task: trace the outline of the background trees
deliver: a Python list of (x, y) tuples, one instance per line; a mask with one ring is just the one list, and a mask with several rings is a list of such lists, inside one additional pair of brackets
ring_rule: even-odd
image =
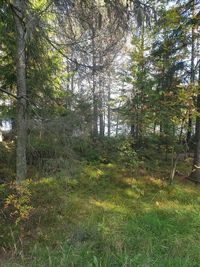
[(171, 1), (137, 0), (0, 0), (0, 220), (0, 258), (6, 266), (13, 266), (12, 261), (20, 266), (184, 266), (198, 266), (200, 261), (199, 248), (199, 188), (185, 178), (197, 183), (200, 179), (200, 73), (199, 44), (200, 0)]
[[(166, 156), (171, 151), (175, 144), (179, 144), (179, 151), (188, 151), (194, 149), (194, 139), (195, 128), (193, 124), (197, 110), (199, 50), (198, 43), (199, 5), (198, 1), (173, 2), (163, 1), (158, 5), (156, 1), (147, 2), (143, 1), (42, 1), (35, 1), (24, 3), (20, 1), (1, 2), (1, 70), (0, 68), (2, 100), (12, 99), (8, 108), (2, 108), (1, 117), (12, 119), (13, 137), (10, 139), (16, 140), (17, 168), (17, 177), (22, 180), (26, 176), (27, 160), (33, 163), (36, 156), (45, 160), (60, 157), (55, 146), (65, 144), (66, 150), (70, 151), (69, 155), (61, 154), (70, 159), (73, 148), (74, 138), (97, 138), (106, 136), (110, 137), (121, 134), (125, 136), (131, 135), (136, 148), (143, 146), (148, 138), (157, 138), (158, 147), (163, 144)], [(42, 144), (46, 144), (48, 152), (39, 151)]]

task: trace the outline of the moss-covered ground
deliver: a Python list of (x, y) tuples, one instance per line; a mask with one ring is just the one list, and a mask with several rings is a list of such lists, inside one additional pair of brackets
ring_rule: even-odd
[(23, 191), (20, 196), (25, 198), (19, 205), (19, 209), (25, 206), (25, 211), (18, 215), (19, 219), (14, 228), (7, 226), (7, 236), (4, 232), (5, 245), (2, 241), (1, 264), (5, 267), (23, 266), (32, 267), (62, 267), (126, 267), (130, 266), (153, 267), (200, 267), (200, 187), (184, 179), (184, 174), (187, 170), (187, 162), (183, 162), (179, 167), (179, 173), (171, 187), (163, 177), (164, 172), (167, 177), (167, 172), (159, 170), (153, 176), (153, 171), (137, 171), (132, 177), (129, 170), (115, 164), (93, 164), (85, 165), (80, 176), (70, 180), (65, 177), (51, 177), (27, 181), (24, 186), (28, 192)]

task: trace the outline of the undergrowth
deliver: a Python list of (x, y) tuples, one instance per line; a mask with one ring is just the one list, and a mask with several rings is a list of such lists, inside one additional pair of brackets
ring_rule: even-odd
[[(173, 186), (169, 186), (167, 181), (162, 179), (163, 172), (157, 172), (156, 178), (150, 174), (147, 167), (147, 171), (138, 171), (134, 174), (121, 165), (112, 163), (106, 164), (99, 163), (97, 164), (85, 164), (79, 177), (70, 180), (65, 177), (49, 177), (36, 180), (29, 180), (20, 185), (13, 184), (1, 186), (1, 197), (3, 214), (1, 228), (1, 244), (2, 248), (1, 257), (2, 266), (6, 267), (23, 266), (38, 267), (42, 266), (113, 267), (143, 266), (154, 267), (193, 267), (200, 266), (200, 255), (199, 251), (200, 243), (200, 211), (199, 207), (200, 203), (199, 188), (181, 177), (177, 177)], [(181, 164), (178, 168), (183, 172), (183, 168)]]

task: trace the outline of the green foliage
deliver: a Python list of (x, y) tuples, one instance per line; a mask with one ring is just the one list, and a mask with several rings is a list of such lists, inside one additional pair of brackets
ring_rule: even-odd
[[(11, 182), (15, 177), (14, 171), (15, 143), (7, 141), (0, 145), (0, 189), (0, 244), (5, 255), (5, 266), (25, 266), (114, 267), (147, 266), (152, 267), (167, 266), (184, 267), (199, 266), (200, 259), (199, 252), (200, 241), (199, 228), (200, 215), (199, 208), (199, 189), (182, 179), (188, 172), (190, 162), (185, 161), (178, 168), (178, 175), (173, 186), (169, 186), (166, 181), (169, 177), (169, 158), (183, 151), (182, 141), (187, 130), (186, 122), (190, 112), (193, 117), (199, 115), (196, 111), (195, 103), (199, 88), (188, 81), (192, 67), (187, 63), (191, 50), (191, 26), (199, 20), (191, 17), (192, 2), (185, 5), (167, 6), (168, 1), (163, 1), (156, 8), (156, 2), (152, 1), (151, 5), (159, 11), (159, 21), (151, 31), (149, 25), (148, 6), (135, 2), (139, 27), (138, 31), (132, 38), (131, 67), (128, 71), (122, 65), (123, 83), (119, 94), (119, 84), (114, 79), (116, 70), (111, 61), (117, 58), (119, 40), (123, 35), (121, 24), (126, 24), (127, 20), (117, 16), (126, 14), (123, 1), (56, 1), (27, 1), (27, 12), (24, 21), (26, 32), (26, 79), (28, 94), (24, 96), (27, 100), (29, 122), (27, 155), (30, 179), (18, 184)], [(15, 63), (16, 36), (10, 3), (0, 0), (0, 74), (1, 86), (14, 94), (17, 92)], [(91, 136), (95, 116), (101, 126), (109, 121), (109, 112), (111, 121), (111, 136), (117, 123), (116, 136), (118, 131), (126, 133), (116, 137)], [(1, 107), (0, 119), (16, 117), (16, 101), (12, 101), (10, 107)], [(15, 141), (15, 130), (8, 139)], [(3, 95), (2, 100), (8, 99), (8, 95)], [(130, 91), (126, 83), (132, 86)], [(131, 138), (127, 133), (131, 129)], [(111, 49), (114, 54), (107, 54)]]
[(15, 161), (14, 163), (15, 157), (15, 147), (14, 143), (8, 142), (1, 142), (0, 145), (0, 184), (5, 182), (9, 182), (14, 180), (15, 178), (15, 169), (14, 171), (15, 165)]
[[(1, 233), (4, 237), (1, 241), (1, 246), (6, 247), (12, 246), (13, 238), (15, 239), (18, 244), (20, 238), (19, 233), (23, 234), (24, 236), (29, 235), (29, 231), (36, 227), (39, 223), (40, 226), (45, 225), (49, 223), (52, 224), (55, 222), (59, 221), (64, 204), (63, 198), (68, 189), (72, 188), (76, 185), (73, 181), (69, 182), (69, 186), (66, 178), (58, 179), (57, 180), (50, 177), (48, 178), (44, 178), (39, 181), (27, 180), (22, 183), (18, 184), (14, 183), (2, 185), (0, 187), (0, 205), (1, 213), (0, 217), (1, 225), (0, 229)], [(40, 237), (41, 241), (44, 238)]]
[(7, 219), (16, 224), (17, 224), (28, 219), (32, 210), (32, 208), (30, 204), (31, 198), (31, 194), (26, 185), (13, 183), (9, 188), (10, 191), (8, 196), (5, 198), (4, 205), (4, 213), (6, 214), (7, 218)]
[(10, 184), (0, 185), (0, 207), (1, 211), (0, 218), (1, 225), (0, 229), (1, 235), (5, 238), (1, 239), (0, 246), (4, 247), (15, 246), (15, 238), (19, 232), (20, 228), (24, 226), (25, 223), (29, 220), (30, 216), (33, 211), (33, 207), (31, 205), (31, 193), (26, 184), (16, 184), (14, 182)]
[(136, 152), (134, 151), (133, 144), (132, 140), (124, 137), (118, 137), (117, 139), (113, 137), (100, 137), (94, 139), (90, 138), (86, 138), (82, 139), (79, 138), (73, 139), (72, 146), (73, 151), (74, 150), (75, 154), (78, 154), (80, 158), (89, 162), (98, 162), (106, 164), (117, 162), (123, 163), (126, 167), (136, 168), (138, 161)]
[[(90, 166), (86, 165), (81, 179), (71, 180), (47, 178), (36, 181), (30, 181), (26, 183), (26, 190), (22, 189), (22, 195), (27, 195), (27, 188), (31, 195), (31, 204), (33, 208), (25, 226), (18, 232), (12, 227), (15, 243), (14, 253), (10, 259), (5, 258), (4, 267), (25, 266), (100, 266), (104, 267), (119, 266), (143, 266), (147, 265), (151, 267), (170, 266), (185, 267), (198, 266), (199, 260), (199, 236), (198, 231), (200, 215), (199, 210), (199, 195), (198, 188), (189, 183), (184, 183), (177, 179), (173, 188), (163, 181), (150, 176), (136, 177), (130, 177), (130, 173), (120, 165), (109, 164), (107, 165), (101, 164)], [(95, 178), (96, 182), (93, 187), (89, 186)], [(5, 192), (5, 187), (1, 189), (1, 193)], [(10, 235), (10, 244), (14, 242)], [(18, 242), (19, 234), (22, 244)]]
[(123, 163), (125, 167), (126, 166), (130, 168), (133, 169), (134, 169), (138, 167), (139, 161), (136, 151), (134, 149), (134, 144), (132, 140), (133, 139), (124, 139), (122, 143), (120, 144), (119, 145), (119, 162)]
[[(83, 138), (77, 137), (79, 138), (73, 138), (72, 143), (72, 148), (74, 151), (80, 158), (89, 162), (101, 162), (108, 163), (114, 161), (118, 155), (118, 144), (115, 139), (115, 138), (106, 137), (92, 138), (91, 137)], [(120, 142), (120, 138), (118, 141)]]

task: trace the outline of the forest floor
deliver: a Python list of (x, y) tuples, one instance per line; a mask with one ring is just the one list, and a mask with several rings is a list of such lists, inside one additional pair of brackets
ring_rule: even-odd
[[(33, 214), (22, 227), (18, 237), (11, 233), (13, 237), (13, 247), (9, 253), (6, 249), (2, 255), (2, 266), (7, 267), (21, 266), (38, 267), (42, 266), (47, 267), (127, 267), (139, 266), (144, 267), (200, 267), (200, 187), (184, 179), (184, 175), (179, 175), (171, 186), (163, 178), (166, 169), (155, 172), (140, 170), (132, 176), (128, 170), (115, 164), (91, 164), (85, 166), (81, 176), (76, 179), (67, 180), (63, 178), (44, 178), (37, 181), (29, 181), (29, 187), (32, 196)], [(180, 174), (186, 172), (188, 163), (183, 163), (179, 169)]]

